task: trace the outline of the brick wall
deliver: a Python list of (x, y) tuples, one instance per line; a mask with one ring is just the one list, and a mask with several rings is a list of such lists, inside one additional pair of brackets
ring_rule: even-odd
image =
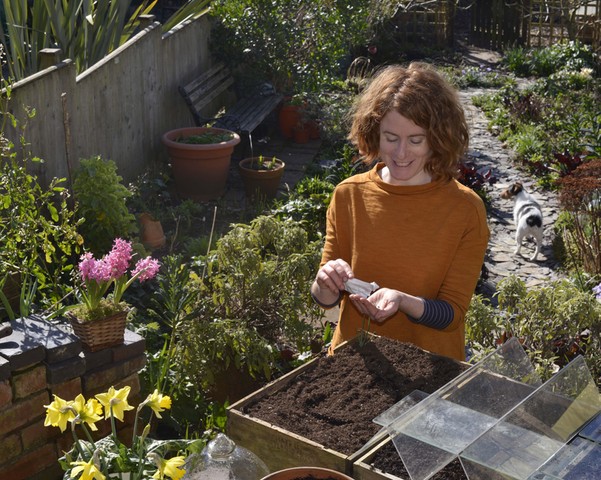
[[(138, 373), (145, 363), (145, 341), (142, 337), (126, 329), (123, 345), (91, 353), (83, 350), (80, 340), (64, 325), (55, 325), (36, 315), (12, 322), (13, 334), (0, 339), (0, 479), (21, 480), (57, 480), (64, 476), (57, 459), (72, 446), (73, 439), (68, 428), (63, 434), (58, 427), (44, 427), (45, 408), (53, 399), (54, 394), (68, 401), (82, 393), (86, 399), (113, 386), (120, 388), (126, 385), (131, 386), (130, 403), (137, 399), (140, 389)], [(133, 415), (131, 410), (120, 427), (122, 432), (130, 438), (133, 421)], [(99, 436), (106, 435), (109, 422), (102, 422), (108, 425), (99, 425)]]

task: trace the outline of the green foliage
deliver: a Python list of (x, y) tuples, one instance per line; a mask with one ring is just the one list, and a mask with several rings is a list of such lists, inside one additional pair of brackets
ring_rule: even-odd
[(518, 337), (542, 379), (548, 379), (556, 368), (564, 365), (580, 353), (584, 356), (597, 384), (601, 384), (601, 305), (590, 290), (583, 291), (573, 282), (567, 279), (554, 281), (539, 287), (527, 288), (523, 281), (512, 275), (497, 284), (498, 294), (498, 308), (492, 307), (488, 301), (479, 296), (474, 296), (466, 317), (466, 330), (468, 341), (477, 354), (472, 360), (476, 361), (483, 355), (491, 351), (505, 338), (512, 336)]
[(516, 47), (505, 52), (503, 62), (510, 71), (523, 76), (531, 75), (539, 77), (547, 77), (560, 72), (580, 72), (584, 69), (591, 69), (595, 68), (597, 60), (591, 46), (577, 41), (563, 41), (544, 48), (525, 49), (521, 47)]
[(469, 87), (482, 88), (498, 88), (506, 84), (515, 85), (515, 81), (506, 75), (496, 70), (489, 67), (479, 66), (468, 66), (459, 67), (439, 67), (439, 69), (453, 85), (460, 89), (465, 89)]
[(0, 30), (0, 39), (7, 55), (11, 78), (19, 80), (35, 73), (39, 70), (39, 50), (50, 47), (60, 47), (63, 56), (74, 61), (78, 72), (85, 70), (121, 45), (132, 36), (139, 24), (139, 15), (149, 13), (156, 1), (145, 0), (128, 19), (129, 2), (106, 0), (95, 1), (87, 0), (76, 2), (50, 2), (46, 0), (34, 0), (25, 4), (18, 0), (4, 0), (3, 4), (7, 22)]
[(323, 315), (311, 299), (309, 289), (320, 259), (320, 243), (308, 241), (306, 232), (296, 222), (279, 220), (273, 217), (259, 216), (249, 224), (235, 224), (219, 241), (208, 257), (197, 257), (196, 267), (203, 271), (202, 277), (191, 273), (189, 285), (195, 293), (196, 303), (183, 323), (181, 331), (185, 332), (179, 343), (181, 350), (172, 369), (183, 372), (199, 386), (207, 390), (223, 375), (227, 375), (230, 368), (247, 373), (254, 378), (269, 379), (278, 359), (277, 345), (284, 344), (294, 345), (300, 351), (308, 350), (314, 335), (314, 325)]
[(269, 216), (259, 216), (248, 224), (237, 224), (217, 242), (217, 246), (208, 259), (207, 277), (203, 281), (212, 302), (204, 306), (212, 318), (239, 319), (249, 328), (256, 329), (259, 334), (273, 343), (286, 339), (302, 351), (310, 343), (312, 336), (311, 323), (321, 317), (322, 312), (312, 301), (309, 291), (321, 257), (321, 242), (308, 242), (308, 234), (297, 222), (282, 220)]
[(129, 238), (137, 231), (137, 227), (134, 215), (130, 213), (127, 207), (127, 199), (131, 196), (131, 192), (121, 183), (122, 177), (117, 174), (117, 168), (115, 162), (111, 160), (105, 160), (98, 156), (81, 160), (79, 168), (75, 171), (73, 187), (74, 195), (77, 202), (76, 212), (78, 217), (83, 221), (80, 228), (86, 247), (94, 253), (103, 254), (109, 251), (115, 238)]
[(65, 293), (62, 286), (72, 270), (73, 260), (79, 253), (83, 238), (77, 233), (77, 222), (68, 206), (68, 192), (62, 185), (65, 179), (53, 179), (49, 186), (44, 188), (38, 183), (37, 178), (28, 172), (27, 167), (32, 161), (41, 161), (37, 159), (18, 160), (14, 145), (0, 135), (1, 150), (0, 157), (0, 274), (3, 278), (7, 272), (20, 272), (23, 281), (27, 281), (29, 285), (37, 285), (35, 292), (25, 294), (29, 304), (33, 303), (34, 298), (42, 305), (48, 305), (58, 301)]
[(314, 91), (320, 85), (340, 73), (341, 63), (349, 55), (351, 47), (365, 43), (369, 2), (365, 0), (322, 2), (309, 2), (302, 0), (213, 0), (210, 11), (216, 22), (213, 36), (214, 42), (211, 51), (232, 66), (239, 77), (246, 77), (246, 82), (252, 84), (267, 79), (273, 83), (277, 90), (286, 92), (297, 91)]
[(148, 361), (141, 374), (146, 389), (149, 393), (156, 389), (172, 397), (173, 405), (171, 421), (180, 433), (189, 428), (202, 432), (204, 428), (204, 419), (210, 406), (202, 384), (194, 381), (182, 366), (189, 355), (182, 340), (187, 334), (185, 327), (187, 322), (191, 322), (198, 317), (194, 307), (197, 300), (197, 291), (192, 287), (190, 267), (180, 256), (170, 255), (162, 258), (162, 265), (157, 276), (157, 287), (150, 296), (150, 305), (146, 312), (147, 318), (144, 325), (138, 325), (138, 331), (144, 334), (148, 344)]
[(572, 170), (578, 164), (577, 159), (583, 157), (594, 158), (601, 134), (597, 105), (601, 94), (601, 83), (598, 78), (592, 77), (587, 80), (587, 88), (575, 89), (569, 87), (557, 89), (557, 80), (551, 79), (540, 80), (526, 88), (518, 89), (506, 86), (489, 95), (483, 95), (475, 98), (473, 103), (483, 109), (489, 120), (489, 129), (516, 151), (516, 159), (538, 178), (540, 184), (553, 189), (557, 179)]
[[(151, 14), (159, 0), (141, 0), (133, 11), (130, 8), (131, 1), (110, 0), (84, 0), (75, 2), (39, 0), (24, 2), (20, 0), (3, 0), (2, 5), (6, 20), (0, 27), (0, 40), (7, 58), (6, 65), (12, 78), (18, 81), (40, 70), (39, 51), (45, 48), (60, 48), (63, 58), (74, 60), (78, 74), (90, 67), (130, 39), (139, 31), (142, 15)], [(182, 21), (198, 17), (207, 11), (211, 0), (189, 0), (166, 21), (162, 28), (164, 33)]]
[(272, 211), (275, 216), (283, 220), (293, 220), (302, 225), (313, 240), (317, 240), (322, 239), (325, 234), (325, 221), (327, 208), (330, 202), (331, 196), (335, 186), (330, 182), (317, 176), (303, 178), (288, 195), (285, 201), (279, 202)]

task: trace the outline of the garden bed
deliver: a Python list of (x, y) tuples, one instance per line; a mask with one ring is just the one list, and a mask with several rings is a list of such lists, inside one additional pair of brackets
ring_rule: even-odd
[(341, 345), (333, 356), (320, 356), (231, 406), (228, 412), (228, 428), (230, 437), (240, 445), (253, 451), (273, 470), (305, 465), (320, 466), (350, 473), (355, 459), (353, 455), (381, 428), (371, 420), (415, 390), (431, 393), (447, 383), (469, 367), (461, 362), (425, 351), (412, 345), (381, 337), (372, 337), (363, 346), (356, 340)]
[[(357, 480), (409, 480), (410, 477), (392, 441), (388, 438), (382, 442), (356, 461), (353, 466), (353, 477)], [(467, 480), (466, 476), (459, 460), (460, 459), (456, 459), (432, 477), (432, 480)]]

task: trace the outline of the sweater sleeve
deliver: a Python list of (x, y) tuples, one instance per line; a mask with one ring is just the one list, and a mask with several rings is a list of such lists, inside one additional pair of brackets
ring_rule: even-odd
[(441, 300), (436, 300), (424, 299), (424, 311), (421, 317), (417, 319), (411, 317), (407, 317), (415, 323), (423, 325), (440, 330), (444, 329), (453, 322), (454, 315), (454, 311), (452, 307), (448, 302)]

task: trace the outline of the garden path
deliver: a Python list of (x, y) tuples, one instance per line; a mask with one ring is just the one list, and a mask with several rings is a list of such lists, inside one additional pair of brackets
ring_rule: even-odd
[[(559, 212), (558, 198), (555, 192), (546, 191), (536, 187), (536, 179), (518, 168), (512, 161), (513, 153), (505, 147), (501, 141), (487, 130), (487, 120), (483, 112), (472, 104), (472, 97), (488, 92), (484, 89), (469, 89), (460, 92), (460, 96), (467, 114), (470, 131), (470, 149), (468, 155), (470, 161), (482, 171), (490, 170), (496, 182), (488, 188), (490, 203), (488, 207), (488, 220), (491, 234), (485, 260), (488, 277), (481, 286), (482, 293), (489, 295), (493, 293), (498, 282), (509, 275), (515, 275), (524, 280), (530, 288), (561, 277), (558, 261), (554, 255), (552, 244), (554, 237), (553, 227)], [(544, 235), (543, 246), (536, 262), (528, 259), (534, 249), (534, 242), (528, 242), (517, 257), (513, 253), (515, 246), (515, 228), (512, 216), (513, 201), (500, 198), (501, 192), (516, 181), (520, 181), (539, 203), (543, 212)]]

